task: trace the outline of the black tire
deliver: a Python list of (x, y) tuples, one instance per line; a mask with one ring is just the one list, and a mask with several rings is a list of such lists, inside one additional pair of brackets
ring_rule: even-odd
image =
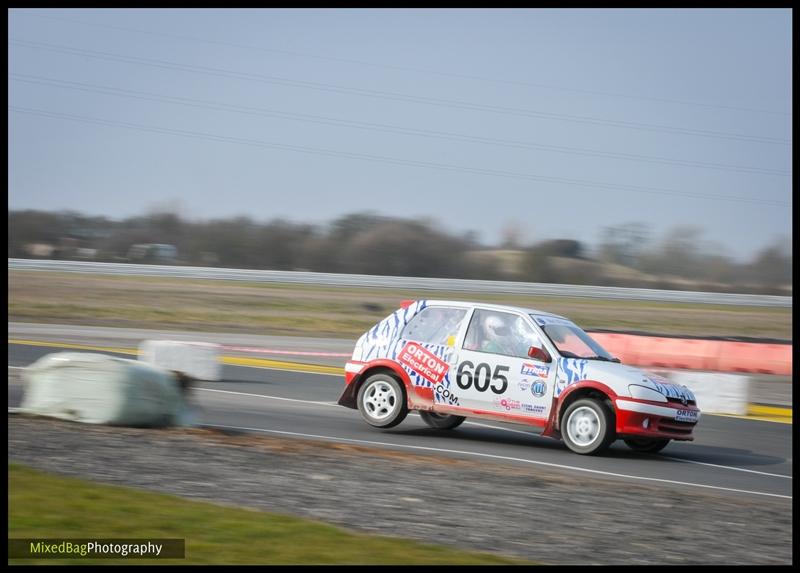
[(560, 431), (563, 441), (573, 452), (584, 455), (593, 455), (604, 451), (615, 439), (615, 421), (613, 413), (606, 404), (590, 398), (582, 398), (569, 405), (565, 412), (560, 425)]
[(430, 427), (436, 429), (441, 429), (446, 430), (455, 428), (463, 423), (466, 418), (461, 416), (442, 414), (425, 411), (420, 411), (419, 414), (423, 421)]
[(382, 428), (391, 428), (402, 422), (408, 414), (405, 393), (402, 383), (392, 376), (385, 373), (378, 373), (369, 376), (361, 386), (358, 393), (357, 400), (358, 408), (364, 420), (373, 427)]
[(632, 450), (644, 453), (655, 453), (659, 452), (670, 443), (670, 439), (649, 438), (643, 437), (631, 437), (623, 440)]

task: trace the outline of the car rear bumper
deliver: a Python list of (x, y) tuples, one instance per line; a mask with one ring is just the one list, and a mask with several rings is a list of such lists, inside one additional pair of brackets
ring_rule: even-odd
[(359, 377), (368, 365), (368, 363), (359, 361), (348, 361), (345, 365), (345, 388), (337, 403), (348, 408), (357, 408), (354, 383)]
[(615, 402), (616, 412), (616, 432), (619, 437), (638, 436), (689, 441), (693, 440), (693, 430), (700, 418), (700, 410), (694, 405), (678, 407), (622, 398), (617, 398)]
[(346, 385), (350, 385), (367, 366), (368, 364), (367, 362), (355, 361), (348, 361), (345, 365), (345, 381)]

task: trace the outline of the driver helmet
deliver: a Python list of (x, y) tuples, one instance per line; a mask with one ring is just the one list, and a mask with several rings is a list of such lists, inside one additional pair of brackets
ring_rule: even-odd
[(506, 338), (510, 333), (509, 329), (501, 318), (495, 315), (488, 315), (484, 321), (484, 330), (488, 339), (493, 341), (497, 341)]

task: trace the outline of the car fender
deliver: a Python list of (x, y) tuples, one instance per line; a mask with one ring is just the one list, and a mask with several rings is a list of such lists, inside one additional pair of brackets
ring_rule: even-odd
[(357, 408), (356, 402), (357, 394), (361, 384), (370, 373), (376, 369), (388, 369), (401, 380), (406, 390), (407, 402), (409, 409), (420, 409), (431, 410), (433, 405), (433, 388), (415, 387), (412, 383), (407, 373), (401, 365), (392, 359), (380, 358), (369, 361), (347, 386), (339, 400), (339, 404), (353, 408)]
[(542, 435), (549, 436), (554, 435), (559, 431), (560, 425), (560, 412), (563, 405), (574, 393), (582, 390), (591, 389), (596, 390), (609, 398), (612, 403), (612, 410), (615, 411), (614, 402), (618, 395), (611, 387), (604, 383), (596, 380), (587, 379), (571, 384), (558, 396), (552, 409), (548, 423)]

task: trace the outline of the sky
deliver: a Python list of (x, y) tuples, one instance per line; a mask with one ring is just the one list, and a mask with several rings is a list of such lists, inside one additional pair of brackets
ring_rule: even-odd
[(791, 10), (779, 9), (11, 9), (8, 13), (8, 209), (70, 210), (117, 219), (170, 209), (193, 221), (244, 215), (262, 223), (276, 218), (322, 225), (348, 213), (361, 212), (428, 220), (450, 234), (475, 231), (482, 244), (496, 245), (514, 228), (523, 244), (566, 237), (596, 246), (605, 227), (641, 222), (655, 241), (677, 226), (700, 227), (705, 246), (742, 262), (791, 232)]

